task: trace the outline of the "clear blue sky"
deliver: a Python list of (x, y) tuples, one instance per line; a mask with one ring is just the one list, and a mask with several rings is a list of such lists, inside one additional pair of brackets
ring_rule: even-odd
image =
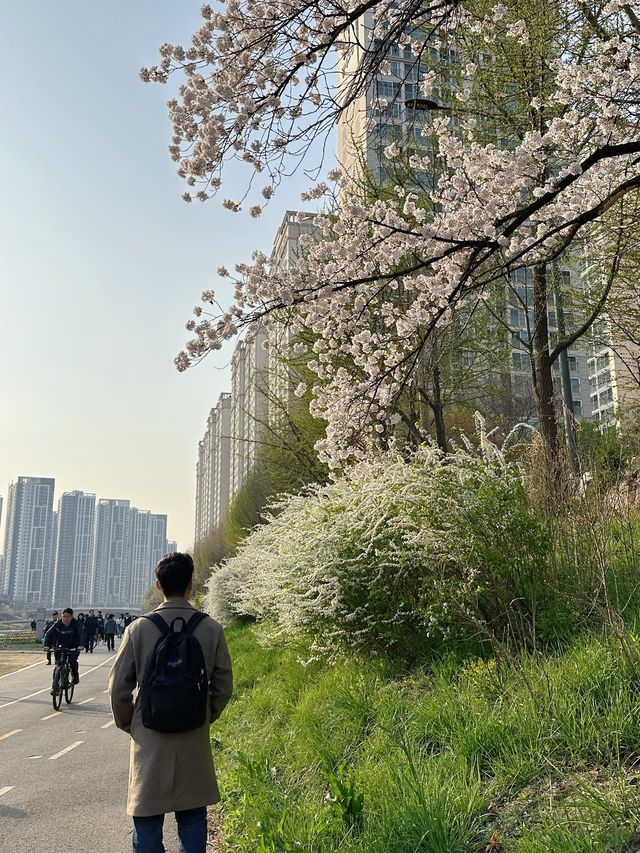
[(155, 63), (158, 45), (167, 40), (185, 43), (199, 20), (199, 0), (110, 0), (109, 4), (72, 0), (59, 3), (0, 0), (0, 102), (2, 111), (0, 217), (0, 372), (2, 395), (0, 426), (0, 492), (6, 499), (8, 483), (20, 475), (56, 477), (56, 500), (63, 491), (82, 489), (102, 497), (129, 498), (136, 507), (169, 514), (169, 534), (183, 549), (192, 544), (196, 450), (209, 410), (222, 390), (229, 390), (228, 351), (181, 375), (171, 363), (189, 334), (183, 328), (203, 289), (220, 286), (215, 268), (248, 259), (253, 247), (268, 251), (284, 210), (300, 207), (299, 192), (309, 183), (302, 175), (278, 193), (259, 222), (223, 211), (217, 201), (187, 206), (179, 198), (184, 189), (167, 152), (171, 129), (166, 114), (167, 87), (143, 85), (136, 76), (140, 65)]

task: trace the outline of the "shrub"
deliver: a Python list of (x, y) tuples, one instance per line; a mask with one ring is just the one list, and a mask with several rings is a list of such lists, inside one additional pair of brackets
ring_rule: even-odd
[(307, 634), (313, 638), (315, 649), (326, 651), (343, 645), (410, 658), (447, 640), (467, 638), (479, 632), (498, 638), (509, 636), (528, 642), (539, 598), (540, 582), (547, 568), (549, 547), (545, 523), (529, 505), (519, 469), (482, 435), (479, 451), (468, 444), (447, 455), (430, 443), (421, 446), (408, 461), (396, 449), (361, 462), (332, 484), (312, 487), (308, 493), (284, 498), (271, 507), (266, 524), (257, 527), (240, 545), (237, 555), (212, 575), (208, 585), (207, 607), (214, 616), (246, 615), (274, 621), (283, 635)]

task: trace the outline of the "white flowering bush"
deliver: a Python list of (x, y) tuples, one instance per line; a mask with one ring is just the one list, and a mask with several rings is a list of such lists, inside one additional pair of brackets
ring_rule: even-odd
[(281, 634), (292, 636), (302, 633), (312, 636), (318, 651), (347, 646), (409, 657), (448, 640), (485, 630), (495, 635), (507, 631), (524, 641), (535, 610), (538, 584), (547, 566), (548, 549), (545, 526), (528, 504), (519, 469), (484, 437), (479, 451), (469, 444), (447, 455), (431, 444), (422, 445), (408, 461), (396, 449), (356, 464), (346, 475), (323, 487), (314, 487), (308, 494), (288, 497), (273, 505), (267, 522), (254, 530), (240, 547), (238, 554), (212, 575), (208, 585), (207, 608), (217, 618), (245, 615), (271, 620)]

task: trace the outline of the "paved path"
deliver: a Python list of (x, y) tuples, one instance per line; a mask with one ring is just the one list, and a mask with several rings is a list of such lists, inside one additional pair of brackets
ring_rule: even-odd
[[(87, 850), (102, 853), (128, 853), (131, 849), (131, 823), (125, 812), (127, 787), (129, 738), (113, 725), (107, 692), (108, 676), (113, 656), (102, 644), (91, 654), (80, 653), (80, 684), (76, 686), (73, 704), (67, 706), (63, 699), (61, 712), (54, 712), (50, 694), (52, 667), (46, 666), (45, 660), (0, 678), (0, 848), (8, 853), (35, 853), (39, 851), (60, 850), (76, 853)], [(166, 819), (165, 844), (169, 853), (178, 847), (173, 818)]]

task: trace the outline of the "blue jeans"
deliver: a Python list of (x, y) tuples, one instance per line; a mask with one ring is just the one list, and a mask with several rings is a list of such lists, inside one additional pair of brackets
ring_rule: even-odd
[[(175, 812), (180, 843), (179, 853), (205, 853), (207, 840), (207, 813), (206, 806), (185, 811)], [(134, 826), (133, 837), (133, 853), (165, 853), (163, 842), (163, 833), (164, 813), (155, 816), (141, 817), (133, 817)]]

